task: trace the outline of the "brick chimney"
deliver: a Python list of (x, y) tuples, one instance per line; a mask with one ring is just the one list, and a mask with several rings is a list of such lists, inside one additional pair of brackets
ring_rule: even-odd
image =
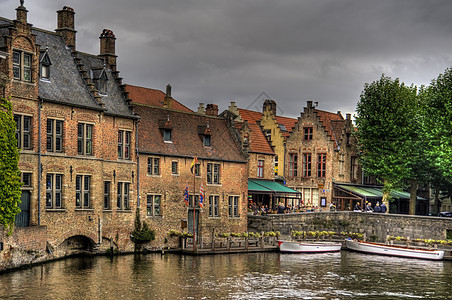
[(26, 24), (27, 22), (27, 14), (28, 12), (24, 6), (24, 1), (22, 0), (20, 2), (21, 5), (17, 8), (16, 9), (16, 19), (21, 23)]
[(171, 89), (172, 89), (170, 84), (169, 83), (166, 87), (166, 93), (164, 99), (164, 104), (163, 106), (167, 108), (172, 108), (172, 101), (173, 99), (171, 95)]
[(274, 116), (276, 116), (276, 110), (277, 106), (275, 101), (273, 100), (266, 99), (264, 102), (263, 107), (263, 112), (265, 112), (267, 108), (271, 110), (272, 111)]
[(206, 111), (206, 115), (214, 116), (218, 116), (218, 105), (212, 104), (207, 104)]
[(117, 59), (117, 55), (115, 55), (115, 41), (116, 39), (114, 34), (112, 30), (106, 29), (104, 29), (99, 38), (100, 38), (100, 52), (99, 56), (105, 59), (108, 68), (112, 70), (112, 71), (116, 71)]
[(65, 40), (66, 44), (71, 50), (75, 51), (76, 47), (76, 32), (77, 32), (74, 28), (75, 13), (73, 8), (66, 6), (64, 6), (62, 10), (57, 11), (57, 28), (55, 31), (61, 35)]

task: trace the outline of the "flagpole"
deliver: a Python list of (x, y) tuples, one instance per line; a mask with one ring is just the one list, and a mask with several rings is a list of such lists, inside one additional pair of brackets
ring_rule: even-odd
[(196, 238), (195, 223), (195, 219), (196, 215), (195, 210), (195, 195), (196, 187), (195, 189), (196, 173), (196, 162), (195, 162), (193, 171), (194, 179), (193, 197), (193, 203), (192, 201), (193, 209), (193, 254), (195, 254), (196, 248)]

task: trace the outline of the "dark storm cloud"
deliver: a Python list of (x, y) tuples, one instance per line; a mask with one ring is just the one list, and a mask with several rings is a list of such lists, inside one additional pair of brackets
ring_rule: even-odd
[[(297, 117), (308, 99), (318, 101), (320, 109), (353, 113), (364, 83), (376, 80), (383, 74), (400, 79), (408, 84), (427, 84), (452, 64), (452, 23), (450, 16), (452, 1), (446, 0), (291, 0), (253, 0), (186, 0), (182, 1), (160, 0), (153, 1), (141, 0), (96, 0), (38, 1), (26, 0), (25, 5), (29, 11), (29, 22), (39, 27), (52, 30), (56, 27), (56, 11), (66, 5), (74, 8), (76, 13), (77, 49), (96, 54), (99, 50), (98, 37), (104, 27), (115, 31), (119, 70), (126, 83), (161, 89), (168, 83), (173, 84), (173, 96), (193, 109), (201, 102), (219, 104), (221, 109), (225, 109), (230, 101), (237, 101), (239, 106), (260, 109), (259, 99), (254, 101), (263, 91), (278, 102), (280, 113)], [(3, 15), (12, 19), (19, 1), (1, 0)]]

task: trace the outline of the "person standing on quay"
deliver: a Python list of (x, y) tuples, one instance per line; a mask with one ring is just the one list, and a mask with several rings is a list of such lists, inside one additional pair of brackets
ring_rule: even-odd
[(387, 212), (387, 208), (385, 204), (386, 203), (382, 203), (381, 208), (380, 206), (381, 212), (382, 213), (386, 213)]

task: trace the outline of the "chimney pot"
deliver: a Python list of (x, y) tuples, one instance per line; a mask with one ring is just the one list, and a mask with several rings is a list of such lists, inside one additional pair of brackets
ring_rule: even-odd
[(116, 38), (112, 30), (107, 29), (103, 29), (103, 30), (99, 38), (100, 40), (100, 52), (99, 56), (105, 59), (107, 65), (109, 69), (113, 70), (111, 71), (116, 71), (116, 60), (117, 56), (115, 54), (115, 42)]
[(206, 111), (206, 115), (214, 116), (218, 116), (218, 105), (212, 104), (207, 104)]
[(167, 97), (171, 97), (171, 86), (169, 83), (166, 87), (166, 95)]
[(204, 103), (199, 103), (199, 105), (197, 111), (198, 114), (204, 114), (206, 113), (204, 105)]

